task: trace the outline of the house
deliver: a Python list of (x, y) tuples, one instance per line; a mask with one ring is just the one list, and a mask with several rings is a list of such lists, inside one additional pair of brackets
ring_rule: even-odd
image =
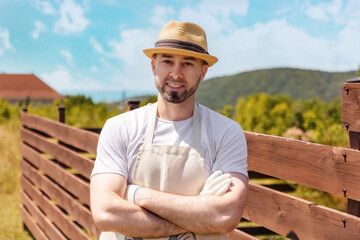
[(21, 104), (25, 103), (27, 105), (30, 101), (32, 102), (44, 104), (50, 103), (57, 99), (64, 99), (64, 96), (61, 95), (33, 74), (0, 74), (0, 98), (6, 99), (9, 103), (13, 104), (17, 103)]

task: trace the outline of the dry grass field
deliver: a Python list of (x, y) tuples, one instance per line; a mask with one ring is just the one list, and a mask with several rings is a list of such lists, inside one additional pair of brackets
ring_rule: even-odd
[(18, 119), (14, 119), (0, 124), (0, 240), (23, 239), (32, 239), (28, 232), (24, 231), (22, 222), (20, 216), (20, 183), (19, 185), (20, 173), (19, 166), (21, 158), (19, 151), (20, 139), (19, 133), (20, 123)]

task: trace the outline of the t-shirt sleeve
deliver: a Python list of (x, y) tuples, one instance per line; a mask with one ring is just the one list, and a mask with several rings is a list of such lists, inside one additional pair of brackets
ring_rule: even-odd
[(125, 134), (121, 134), (121, 125), (119, 117), (114, 117), (116, 118), (109, 119), (105, 124), (101, 132), (97, 148), (97, 154), (93, 170), (91, 176), (102, 173), (114, 173), (124, 175), (127, 179), (127, 167), (126, 148), (125, 139), (123, 139)]
[(222, 170), (224, 172), (238, 172), (243, 174), (248, 177), (247, 166), (247, 146), (246, 142), (245, 135), (242, 129), (239, 124), (235, 124), (227, 130), (222, 138), (216, 156), (212, 171)]

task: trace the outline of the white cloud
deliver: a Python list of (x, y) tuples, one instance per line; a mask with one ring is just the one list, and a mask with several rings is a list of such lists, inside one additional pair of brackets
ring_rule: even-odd
[(331, 0), (333, 1), (329, 1), (326, 3), (320, 3), (316, 5), (310, 5), (308, 2), (307, 12), (308, 16), (313, 19), (323, 21), (329, 21), (333, 18), (338, 18), (338, 14), (339, 15), (343, 5), (343, 1), (341, 0)]
[(53, 71), (49, 73), (47, 72), (41, 74), (41, 79), (42, 79), (52, 87), (58, 91), (62, 91), (72, 86), (72, 77), (70, 73), (67, 69), (60, 65), (59, 65), (56, 70)]
[(42, 12), (43, 13), (49, 15), (55, 15), (56, 13), (55, 9), (53, 7), (50, 2), (45, 1), (37, 0), (35, 4), (36, 8)]
[(90, 38), (90, 42), (93, 47), (95, 51), (101, 54), (105, 53), (104, 52), (104, 51), (101, 45), (92, 37)]
[(131, 29), (133, 30), (125, 30), (120, 33), (120, 40), (113, 40), (109, 41), (109, 45), (112, 49), (110, 56), (120, 59), (130, 64), (135, 64), (139, 60), (139, 56), (143, 57), (144, 55), (141, 49), (152, 47), (154, 44), (158, 34), (158, 32), (153, 30)]
[(182, 21), (190, 21), (198, 24), (204, 28), (208, 36), (216, 36), (220, 35), (224, 33), (232, 32), (236, 27), (236, 25), (232, 19), (231, 16), (238, 18), (247, 14), (249, 6), (248, 0), (236, 0), (226, 1), (226, 4), (221, 4), (216, 0), (203, 0), (197, 7), (191, 8), (183, 8), (178, 12), (180, 13), (179, 20)]
[(219, 1), (215, 0), (204, 0), (199, 4), (198, 9), (201, 13), (209, 12), (208, 13), (214, 16), (218, 16), (226, 18), (230, 17), (231, 14), (244, 16), (248, 13), (249, 4), (248, 0), (230, 0), (226, 1), (226, 4), (219, 4)]
[(113, 82), (117, 82), (121, 84), (125, 89), (149, 89), (154, 85), (152, 80), (153, 78), (150, 66), (150, 59), (146, 57), (142, 51), (142, 49), (148, 48), (153, 46), (156, 40), (158, 34), (158, 30), (150, 29), (145, 30), (141, 29), (134, 29), (130, 30), (123, 30), (120, 34), (120, 39), (114, 39), (109, 42), (109, 46), (111, 50), (109, 57), (113, 57), (119, 59), (123, 62), (123, 69), (126, 69), (123, 74), (115, 74), (113, 78)]
[(160, 26), (164, 25), (168, 20), (171, 17), (175, 14), (175, 10), (170, 6), (166, 7), (162, 6), (156, 6), (154, 10), (154, 15), (151, 17), (150, 22), (155, 25)]
[(64, 50), (60, 50), (60, 54), (65, 58), (67, 63), (70, 65), (72, 65), (72, 61), (73, 57), (71, 53), (71, 52)]
[(214, 43), (214, 55), (219, 58), (219, 62), (214, 66), (216, 70), (216, 75), (233, 74), (242, 71), (254, 69), (276, 67), (283, 66), (309, 68), (325, 68), (330, 65), (333, 65), (335, 60), (333, 53), (335, 44), (326, 39), (317, 38), (313, 37), (302, 30), (290, 25), (284, 20), (277, 20), (263, 24), (257, 23), (251, 28), (243, 28), (235, 29), (232, 34), (220, 37)]
[(10, 35), (8, 31), (9, 30), (4, 29), (3, 31), (1, 27), (0, 28), (0, 56), (4, 55), (5, 51), (10, 50), (14, 50), (14, 49), (10, 42)]
[(59, 64), (56, 69), (50, 72), (45, 72), (39, 76), (48, 84), (55, 89), (60, 92), (78, 91), (89, 90), (101, 90), (105, 87), (100, 84), (96, 80), (86, 76), (79, 74), (73, 74), (66, 68)]
[(33, 31), (31, 37), (32, 35), (32, 38), (36, 39), (40, 36), (39, 35), (41, 32), (46, 30), (46, 28), (45, 24), (40, 21), (36, 21), (35, 24), (35, 30)]
[(60, 19), (56, 22), (54, 27), (55, 31), (61, 34), (67, 35), (68, 34), (82, 32), (88, 26), (89, 22), (89, 21), (84, 15), (85, 10), (79, 5), (78, 5), (71, 0), (64, 0), (63, 4), (60, 7)]

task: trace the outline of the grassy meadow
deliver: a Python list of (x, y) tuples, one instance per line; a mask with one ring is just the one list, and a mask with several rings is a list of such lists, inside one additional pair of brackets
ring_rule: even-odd
[[(21, 123), (19, 118), (21, 107), (13, 106), (9, 105), (6, 101), (0, 99), (0, 240), (25, 239), (33, 239), (28, 231), (24, 231), (20, 213), (20, 179), (21, 173), (19, 169), (21, 158), (19, 150), (21, 141), (20, 134)], [(40, 105), (32, 105), (28, 106), (28, 112), (53, 119), (57, 119), (57, 106), (62, 105), (66, 106), (66, 123), (70, 124), (77, 127), (102, 127), (107, 118), (119, 114), (121, 111), (114, 107), (110, 108), (103, 103), (94, 104), (91, 99), (81, 96), (69, 97), (62, 103), (56, 101), (51, 105), (44, 106)]]
[[(237, 106), (226, 106), (219, 112), (239, 122), (245, 130), (283, 136), (330, 145), (347, 147), (347, 132), (341, 129), (341, 101), (337, 99), (330, 103), (325, 103), (316, 99), (308, 100), (294, 101), (288, 96), (271, 96), (264, 94), (256, 94), (245, 98), (239, 98)], [(19, 116), (21, 107), (11, 106), (5, 101), (0, 99), (0, 227), (0, 239), (33, 239), (28, 232), (24, 231), (19, 211), (20, 201), (20, 174), (19, 166), (21, 159), (19, 148), (21, 142), (19, 133), (21, 126)], [(94, 104), (91, 99), (81, 96), (69, 96), (62, 103), (56, 101), (51, 105), (46, 106), (32, 105), (28, 106), (28, 112), (53, 119), (57, 119), (57, 108), (60, 104), (65, 106), (66, 123), (78, 127), (102, 127), (107, 119), (123, 112), (114, 107), (110, 107), (103, 103)], [(346, 209), (346, 199), (305, 187), (293, 184), (295, 190), (294, 195), (304, 198), (319, 204), (343, 211)], [(140, 105), (156, 101), (155, 97), (150, 97)], [(276, 237), (261, 237), (261, 239), (283, 239)]]

